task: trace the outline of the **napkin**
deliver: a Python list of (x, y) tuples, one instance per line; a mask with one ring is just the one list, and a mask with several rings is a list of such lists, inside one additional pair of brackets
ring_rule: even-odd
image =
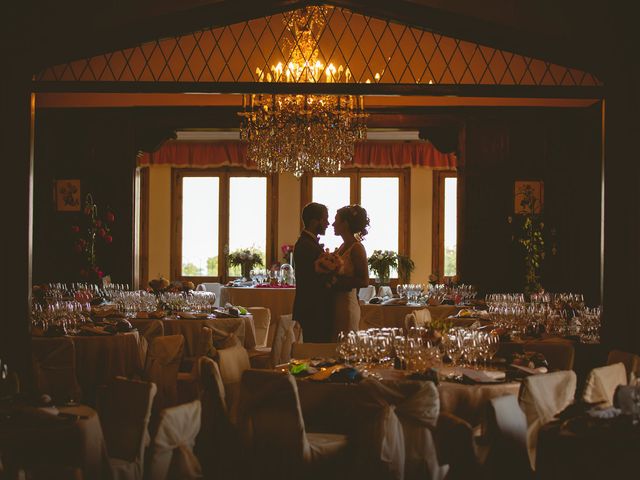
[(461, 372), (464, 377), (477, 383), (491, 383), (502, 382), (505, 380), (506, 376), (505, 372), (501, 371), (491, 370), (478, 370), (462, 368)]

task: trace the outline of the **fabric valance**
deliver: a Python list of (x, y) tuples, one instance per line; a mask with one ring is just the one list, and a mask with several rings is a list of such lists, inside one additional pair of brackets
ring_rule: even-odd
[[(207, 168), (228, 166), (255, 169), (254, 165), (248, 159), (246, 153), (246, 144), (236, 141), (202, 142), (182, 142), (177, 141), (166, 143), (154, 153), (145, 153), (137, 159), (139, 166), (158, 165), (167, 165), (179, 167)], [(452, 169), (456, 167), (456, 155), (452, 153), (445, 154), (437, 150), (430, 142), (424, 141), (414, 142), (364, 142), (356, 145), (355, 150), (353, 167), (362, 168), (402, 168), (419, 167), (442, 168)]]

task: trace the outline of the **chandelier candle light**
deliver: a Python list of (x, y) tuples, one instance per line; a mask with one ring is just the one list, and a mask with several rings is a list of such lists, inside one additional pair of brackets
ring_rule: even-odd
[[(355, 143), (366, 139), (366, 117), (363, 96), (346, 95), (277, 94), (254, 94), (243, 96), (243, 112), (238, 113), (243, 119), (241, 126), (241, 139), (248, 142), (248, 156), (263, 173), (291, 172), (298, 177), (305, 173), (324, 174), (334, 174), (340, 171), (343, 165), (352, 163)], [(293, 40), (285, 39), (285, 50), (289, 50), (289, 61), (264, 70), (258, 67), (255, 72), (259, 81), (298, 83), (338, 82), (349, 83), (352, 78), (349, 68), (341, 65), (337, 67), (330, 63), (326, 66), (319, 58), (318, 39), (326, 20), (326, 7), (308, 7), (293, 13), (286, 24)]]

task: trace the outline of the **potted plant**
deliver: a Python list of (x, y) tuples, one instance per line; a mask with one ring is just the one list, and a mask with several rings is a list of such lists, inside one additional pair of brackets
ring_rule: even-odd
[(544, 248), (545, 244), (543, 236), (544, 225), (540, 213), (536, 213), (542, 210), (537, 203), (538, 201), (531, 186), (526, 185), (519, 193), (521, 197), (520, 204), (522, 215), (522, 224), (520, 234), (518, 241), (523, 248), (524, 253), (525, 275), (525, 293), (528, 295), (541, 291), (542, 287), (540, 281), (540, 268), (545, 255)]
[(379, 285), (388, 285), (389, 283), (391, 268), (398, 268), (398, 257), (395, 251), (384, 250), (386, 251), (378, 250), (374, 250), (373, 254), (368, 259), (368, 264), (370, 268), (376, 275), (376, 283)]
[(241, 276), (247, 280), (250, 280), (250, 271), (257, 265), (263, 265), (262, 255), (258, 252), (252, 249), (240, 249), (228, 254), (229, 262), (231, 266), (241, 266)]
[(397, 264), (398, 272), (401, 282), (406, 284), (410, 282), (411, 273), (415, 270), (415, 263), (408, 256), (404, 255), (397, 255)]

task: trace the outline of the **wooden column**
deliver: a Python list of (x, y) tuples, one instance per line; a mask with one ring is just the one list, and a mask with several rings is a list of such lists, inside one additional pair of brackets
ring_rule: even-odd
[(4, 57), (5, 63), (12, 67), (4, 70), (0, 80), (0, 133), (2, 172), (2, 241), (1, 301), (2, 311), (0, 318), (0, 358), (19, 374), (23, 383), (28, 383), (30, 376), (30, 300), (31, 284), (33, 192), (33, 126), (35, 107), (30, 91), (30, 76), (27, 71), (11, 59)]

